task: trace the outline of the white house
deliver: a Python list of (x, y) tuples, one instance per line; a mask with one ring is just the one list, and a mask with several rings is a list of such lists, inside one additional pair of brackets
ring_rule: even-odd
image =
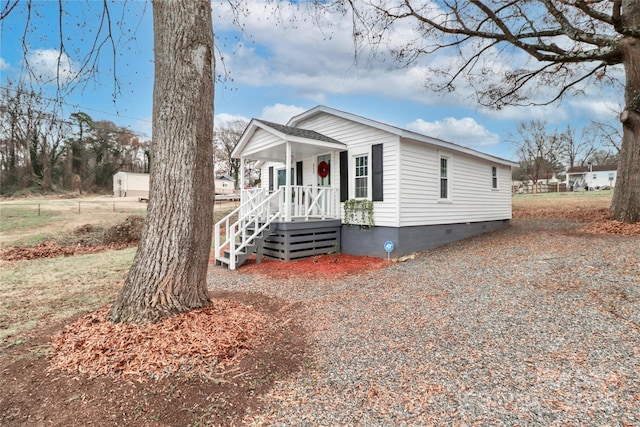
[(567, 171), (567, 180), (573, 191), (581, 191), (586, 189), (591, 190), (606, 188), (614, 188), (617, 176), (617, 165), (592, 165), (590, 164), (586, 166), (578, 166), (570, 167)]
[(260, 160), (262, 189), (242, 190), (237, 222), (226, 219), (215, 225), (217, 263), (235, 268), (252, 252), (287, 260), (336, 250), (349, 254), (386, 257), (392, 243), (391, 257), (397, 257), (506, 226), (511, 218), (511, 169), (516, 163), (465, 147), (324, 106), (318, 106), (291, 119), (286, 126), (256, 119), (250, 122), (232, 155), (241, 160), (241, 171), (247, 160)]
[(120, 197), (133, 196), (145, 198), (149, 198), (149, 174), (143, 173), (139, 173), (123, 172), (121, 171), (114, 174), (113, 179), (113, 188), (114, 196)]
[(223, 194), (223, 195), (236, 193), (235, 180), (229, 175), (224, 174), (215, 177), (215, 181), (214, 185), (216, 194)]

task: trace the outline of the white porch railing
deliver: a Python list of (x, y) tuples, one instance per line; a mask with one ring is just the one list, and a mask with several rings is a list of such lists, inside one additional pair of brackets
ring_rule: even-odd
[[(299, 220), (320, 219), (340, 219), (340, 213), (339, 193), (337, 188), (323, 187), (297, 186), (291, 186), (291, 219)], [(286, 212), (286, 195), (284, 191), (280, 200), (280, 208), (283, 213)], [(280, 189), (284, 190), (285, 186), (281, 186)]]
[[(285, 221), (288, 216), (291, 220), (330, 219), (340, 219), (339, 193), (337, 188), (319, 187), (291, 186), (291, 193), (287, 194), (285, 185), (270, 194), (264, 189), (257, 189), (241, 190), (241, 205), (224, 218), (214, 225), (214, 251), (216, 259), (228, 264), (230, 269), (236, 269), (237, 255), (254, 242), (261, 232), (268, 228), (275, 221)], [(223, 250), (228, 250), (229, 254), (228, 260), (223, 254)], [(287, 206), (290, 210), (290, 216), (286, 215)], [(237, 214), (237, 221), (231, 221)]]
[[(236, 266), (236, 254), (240, 252), (253, 242), (257, 236), (274, 222), (280, 218), (281, 214), (277, 203), (271, 203), (280, 199), (283, 191), (280, 189), (264, 198), (266, 191), (256, 192), (244, 203), (220, 221), (214, 225), (214, 249), (216, 258), (219, 259), (223, 258), (222, 251), (228, 247), (229, 257), (228, 261), (229, 269), (234, 270)], [(231, 218), (238, 213), (238, 218), (235, 222), (231, 223)], [(253, 207), (249, 208), (247, 206), (253, 204)], [(250, 224), (254, 226), (249, 228)]]

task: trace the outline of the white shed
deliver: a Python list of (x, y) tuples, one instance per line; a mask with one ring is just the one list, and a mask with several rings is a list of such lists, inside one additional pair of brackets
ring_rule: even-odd
[(149, 174), (125, 172), (120, 171), (113, 175), (113, 188), (114, 196), (119, 197), (124, 197), (131, 196), (149, 199)]
[[(255, 119), (248, 126), (232, 155), (241, 160), (241, 169), (246, 160), (261, 160), (261, 189), (242, 191), (241, 206), (246, 206), (247, 218), (251, 219), (250, 206), (257, 206), (257, 201), (279, 192), (269, 204), (278, 210), (271, 213), (271, 234), (279, 235), (280, 245), (271, 245), (264, 254), (293, 260), (295, 253), (305, 255), (312, 251), (287, 248), (306, 234), (319, 241), (325, 222), (327, 231), (337, 223), (339, 250), (348, 254), (386, 257), (385, 242), (393, 242), (392, 256), (397, 257), (505, 226), (511, 220), (511, 169), (516, 163), (465, 147), (324, 106), (318, 106), (291, 119), (286, 126)], [(365, 211), (349, 215), (354, 206)], [(301, 229), (297, 237), (286, 231)], [(372, 221), (367, 219), (367, 213), (372, 213)], [(313, 234), (304, 228), (314, 228)]]

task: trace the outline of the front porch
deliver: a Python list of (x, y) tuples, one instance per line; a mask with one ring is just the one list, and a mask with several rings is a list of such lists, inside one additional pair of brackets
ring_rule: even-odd
[[(242, 264), (250, 254), (256, 253), (258, 263), (262, 255), (288, 260), (340, 250), (341, 200), (340, 188), (332, 184), (340, 181), (340, 176), (332, 165), (336, 164), (338, 153), (346, 149), (345, 144), (316, 132), (254, 119), (248, 126), (233, 152), (232, 157), (240, 159), (240, 171), (241, 205), (237, 210), (215, 225), (215, 245), (216, 261), (233, 269)], [(261, 188), (246, 189), (245, 169), (250, 161), (257, 161), (261, 171)]]
[(227, 265), (229, 269), (234, 269), (242, 264), (254, 252), (259, 263), (262, 255), (286, 261), (339, 251), (341, 219), (338, 188), (284, 185), (273, 192), (260, 188), (247, 189), (241, 192), (241, 205), (214, 226), (214, 251), (217, 265)]

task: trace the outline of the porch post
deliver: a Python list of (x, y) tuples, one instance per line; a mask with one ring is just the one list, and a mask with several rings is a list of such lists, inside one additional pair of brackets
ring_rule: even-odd
[(240, 193), (242, 193), (242, 191), (245, 187), (245, 170), (244, 172), (245, 165), (245, 161), (244, 157), (241, 157), (240, 159), (239, 174), (240, 172), (239, 187)]
[(285, 221), (287, 222), (291, 221), (291, 196), (292, 192), (291, 185), (291, 148), (290, 143), (288, 140), (286, 143), (286, 150), (285, 173), (285, 204), (284, 202), (285, 210)]

